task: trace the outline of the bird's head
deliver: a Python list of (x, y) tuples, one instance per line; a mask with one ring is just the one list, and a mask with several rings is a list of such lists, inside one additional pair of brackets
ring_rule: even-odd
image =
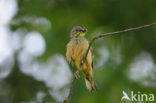
[(89, 31), (85, 28), (83, 28), (79, 26), (77, 26), (73, 27), (73, 29), (71, 31), (71, 38), (79, 38), (84, 36), (86, 32), (87, 32)]

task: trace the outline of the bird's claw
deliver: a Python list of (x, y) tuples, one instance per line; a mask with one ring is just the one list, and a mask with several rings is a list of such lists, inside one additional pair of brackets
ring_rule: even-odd
[(74, 73), (74, 77), (77, 79), (79, 79), (80, 78), (79, 71), (77, 71)]

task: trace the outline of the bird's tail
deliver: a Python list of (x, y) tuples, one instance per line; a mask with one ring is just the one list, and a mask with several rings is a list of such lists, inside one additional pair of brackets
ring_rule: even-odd
[(95, 82), (93, 80), (89, 80), (85, 78), (86, 88), (90, 91), (88, 92), (92, 92), (97, 91), (97, 87)]

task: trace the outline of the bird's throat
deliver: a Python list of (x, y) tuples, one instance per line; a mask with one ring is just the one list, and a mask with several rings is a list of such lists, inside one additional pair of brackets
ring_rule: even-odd
[(77, 37), (79, 38), (74, 38), (71, 40), (75, 43), (73, 44), (78, 44), (84, 41), (86, 39), (83, 37)]

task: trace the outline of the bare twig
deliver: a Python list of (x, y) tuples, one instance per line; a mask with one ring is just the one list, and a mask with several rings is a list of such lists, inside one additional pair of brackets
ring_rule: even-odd
[[(76, 79), (76, 78), (73, 74), (73, 79), (70, 86), (70, 90), (68, 96), (66, 100), (64, 100), (64, 103), (68, 103), (69, 100), (72, 94), (72, 91), (74, 83)], [(76, 69), (78, 70), (75, 72), (79, 73), (80, 69)]]
[[(91, 47), (95, 40), (100, 39), (98, 38), (102, 38), (106, 36), (117, 34), (123, 33), (131, 31), (139, 30), (139, 29), (151, 27), (155, 25), (156, 25), (156, 21), (155, 23), (144, 25), (133, 28), (129, 28), (124, 30), (113, 32), (109, 33), (105, 33), (97, 36), (92, 39), (86, 52), (84, 56), (80, 65), (80, 68), (76, 70), (78, 71), (75, 72), (79, 73), (80, 70), (84, 64), (86, 60), (87, 55)], [(72, 81), (71, 84), (69, 94), (66, 100), (64, 100), (64, 103), (68, 103), (69, 100), (72, 94), (72, 90), (74, 83), (76, 79), (76, 77), (74, 76)]]

